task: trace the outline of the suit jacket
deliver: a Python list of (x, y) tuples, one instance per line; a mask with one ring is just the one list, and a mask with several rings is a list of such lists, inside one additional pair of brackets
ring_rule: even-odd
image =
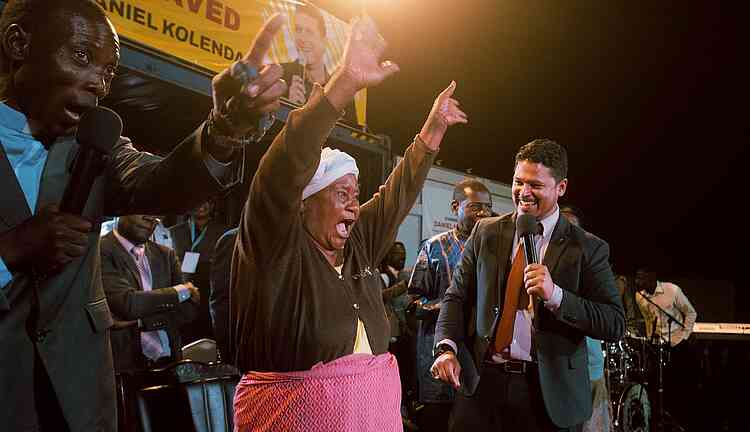
[(142, 321), (142, 328), (133, 325), (111, 330), (112, 348), (115, 372), (146, 370), (145, 358), (142, 352), (140, 333), (144, 331), (165, 330), (169, 338), (172, 359), (181, 360), (181, 341), (179, 327), (195, 318), (198, 311), (198, 304), (191, 299), (180, 303), (177, 291), (174, 286), (184, 283), (179, 261), (172, 250), (150, 241), (145, 243), (145, 254), (148, 258), (151, 271), (153, 289), (147, 292), (143, 291), (140, 274), (133, 259), (111, 231), (101, 239), (102, 269), (102, 281), (107, 300), (114, 319), (120, 321)]
[[(15, 273), (11, 282), (0, 290), (0, 339), (4, 343), (0, 353), (0, 424), (7, 430), (27, 430), (36, 426), (33, 371), (36, 349), (49, 376), (71, 431), (114, 431), (116, 422), (114, 377), (108, 329), (113, 322), (101, 283), (99, 227), (96, 223), (88, 238), (88, 246), (84, 255), (68, 264), (60, 271), (35, 281), (29, 273)], [(83, 213), (91, 221), (107, 215), (182, 213), (220, 192), (226, 187), (209, 172), (205, 161), (201, 126), (169, 155), (163, 159), (150, 154), (136, 151), (128, 138), (121, 138), (112, 151), (104, 173), (96, 179)], [(41, 180), (37, 209), (47, 204), (60, 202), (79, 146), (72, 137), (58, 139), (51, 147)], [(31, 212), (1, 145), (0, 147), (0, 233), (11, 230), (31, 217)], [(237, 163), (231, 172), (238, 172)]]
[(321, 158), (321, 146), (339, 114), (323, 94), (321, 87), (317, 86), (304, 108), (290, 112), (285, 126), (264, 156), (254, 177), (241, 219), (232, 262), (230, 342), (240, 371), (273, 371), (278, 372), (306, 370), (321, 362), (328, 362), (353, 352), (358, 319), (363, 323), (373, 355), (387, 352), (390, 332), (381, 295), (382, 281), (377, 269), (395, 240), (399, 226), (418, 197), (435, 156), (417, 136), (378, 193), (361, 206), (359, 218), (353, 226), (343, 251), (343, 266), (340, 273), (333, 270), (304, 227), (301, 216), (302, 192), (316, 171)]
[[(624, 312), (609, 261), (609, 248), (607, 243), (560, 217), (542, 261), (550, 271), (553, 282), (563, 289), (562, 303), (555, 314), (543, 306), (537, 308), (535, 338), (536, 356), (543, 399), (551, 420), (560, 427), (569, 427), (584, 422), (591, 414), (591, 397), (585, 336), (603, 340), (617, 340), (623, 335), (625, 327)], [(501, 312), (506, 278), (509, 271), (515, 230), (515, 213), (480, 220), (466, 244), (462, 260), (445, 295), (438, 320), (435, 341), (450, 339), (456, 342), (465, 342), (469, 352), (459, 352), (459, 359), (463, 367), (461, 391), (471, 396), (477, 388), (488, 347), (493, 343), (495, 327)]]
[(216, 243), (211, 265), (209, 305), (213, 331), (221, 357), (224, 362), (231, 362), (232, 356), (230, 351), (229, 336), (230, 280), (231, 263), (238, 231), (238, 228), (233, 228), (222, 235)]
[[(196, 272), (192, 274), (185, 274), (186, 279), (190, 280), (200, 291), (201, 303), (198, 317), (183, 328), (182, 333), (186, 343), (205, 338), (215, 339), (212, 329), (208, 302), (210, 291), (210, 278), (213, 252), (217, 241), (227, 229), (225, 225), (213, 219), (208, 223), (205, 236), (197, 246), (195, 252), (200, 254)], [(175, 252), (179, 260), (184, 261), (185, 253), (191, 250), (192, 244), (189, 221), (187, 221), (168, 228), (173, 240)]]

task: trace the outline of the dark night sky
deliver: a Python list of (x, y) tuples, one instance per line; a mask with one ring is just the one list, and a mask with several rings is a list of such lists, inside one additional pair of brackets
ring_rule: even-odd
[[(402, 72), (370, 93), (369, 120), (371, 129), (392, 136), (395, 151), (401, 152), (418, 130), (436, 93), (454, 79), (459, 83), (456, 95), (470, 118), (470, 125), (451, 130), (439, 154), (444, 166), (504, 182), (511, 182), (514, 153), (521, 145), (537, 137), (554, 138), (569, 148), (570, 168), (567, 200), (583, 209), (589, 230), (610, 241), (614, 265), (627, 273), (645, 262), (659, 271), (662, 276), (693, 277), (739, 281), (737, 239), (747, 178), (741, 172), (748, 133), (746, 110), (748, 69), (743, 65), (749, 38), (740, 22), (750, 9), (741, 2), (561, 1), (464, 1), (370, 0), (367, 6), (390, 44), (386, 56), (400, 64)], [(346, 19), (353, 10), (341, 0), (318, 2)]]

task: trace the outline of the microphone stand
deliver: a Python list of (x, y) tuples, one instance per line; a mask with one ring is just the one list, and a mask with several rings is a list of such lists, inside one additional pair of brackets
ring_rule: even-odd
[[(659, 404), (659, 416), (658, 431), (664, 431), (664, 418), (669, 415), (664, 409), (663, 367), (665, 362), (663, 354), (665, 349), (671, 348), (671, 325), (673, 321), (680, 327), (684, 329), (684, 324), (678, 320), (664, 309), (642, 293), (638, 291), (642, 298), (651, 304), (667, 318), (668, 324), (668, 333), (666, 343), (666, 348), (664, 347), (663, 338), (659, 334), (658, 355), (658, 389), (657, 389)], [(656, 330), (659, 319), (659, 314), (656, 314), (656, 318), (654, 322), (651, 338), (652, 345), (654, 340), (657, 337)], [(671, 423), (680, 431), (685, 431), (681, 426), (672, 421)], [(667, 358), (669, 358), (669, 352), (667, 352)]]

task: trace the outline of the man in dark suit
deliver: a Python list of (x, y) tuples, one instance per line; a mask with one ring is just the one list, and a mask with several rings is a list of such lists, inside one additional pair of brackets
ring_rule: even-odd
[[(82, 114), (106, 96), (119, 61), (119, 38), (102, 8), (92, 0), (11, 0), (6, 2), (0, 22), (0, 199), (0, 339), (4, 343), (0, 355), (0, 426), (5, 431), (114, 431), (116, 424), (114, 377), (108, 329), (113, 322), (100, 280), (99, 217), (127, 214), (180, 214), (239, 181), (241, 150), (245, 136), (256, 138), (261, 131), (259, 119), (278, 108), (278, 98), (286, 91), (278, 64), (264, 67), (250, 86), (243, 86), (227, 69), (213, 79), (214, 107), (207, 121), (164, 159), (136, 151), (128, 139), (120, 138), (110, 153), (104, 173), (95, 180), (82, 217), (57, 210), (71, 175), (71, 167), (80, 148), (73, 137)], [(240, 65), (258, 67), (283, 19), (277, 18), (262, 30)]]
[[(609, 263), (608, 243), (561, 218), (557, 201), (565, 193), (567, 186), (567, 153), (555, 141), (540, 139), (523, 146), (516, 155), (512, 194), (516, 209), (515, 213), (480, 220), (466, 244), (462, 260), (444, 297), (436, 332), (436, 357), (432, 375), (461, 389), (457, 398), (451, 422), (451, 431), (544, 431), (577, 430), (591, 414), (591, 398), (585, 337), (616, 341), (625, 332), (624, 312)], [(541, 226), (541, 235), (534, 235), (534, 243), (542, 264), (525, 264), (522, 241), (516, 233), (516, 217), (520, 214), (533, 215)], [(457, 351), (457, 342), (465, 342), (468, 350)]]
[[(217, 240), (228, 228), (215, 215), (215, 206), (212, 200), (203, 203), (191, 211), (186, 221), (170, 227), (169, 231), (173, 240), (174, 250), (178, 258), (183, 264), (186, 279), (191, 281), (198, 289), (201, 295), (201, 301), (198, 318), (184, 327), (182, 333), (186, 344), (204, 338), (215, 339), (211, 326), (208, 301), (209, 295), (212, 258)], [(186, 262), (190, 263), (191, 259), (195, 260), (191, 266), (185, 266)]]
[(196, 317), (200, 300), (198, 290), (189, 282), (185, 282), (180, 267), (180, 263), (173, 251), (149, 240), (157, 221), (155, 217), (139, 215), (119, 217), (117, 228), (105, 236), (101, 241), (102, 269), (102, 280), (105, 293), (114, 320), (124, 323), (131, 321), (133, 325), (123, 325), (111, 331), (111, 336), (115, 373), (145, 370), (151, 366), (181, 359), (181, 340), (179, 328)]
[(180, 263), (173, 251), (149, 240), (158, 221), (157, 217), (138, 215), (120, 217), (114, 230), (101, 239), (102, 273), (102, 282), (115, 324), (110, 331), (113, 357), (118, 389), (122, 389), (123, 403), (118, 408), (119, 430), (125, 432), (133, 430), (136, 423), (135, 408), (135, 395), (140, 379), (138, 372), (164, 365), (181, 359), (181, 340), (179, 328), (196, 317), (200, 301), (198, 291), (190, 282), (185, 282), (180, 269)]

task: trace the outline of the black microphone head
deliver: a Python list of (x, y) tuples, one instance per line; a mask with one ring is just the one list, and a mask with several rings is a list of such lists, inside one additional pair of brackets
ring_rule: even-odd
[(516, 219), (516, 229), (519, 236), (530, 235), (534, 235), (539, 233), (539, 230), (537, 218), (535, 216), (528, 214), (519, 214)]
[(82, 146), (92, 148), (103, 154), (109, 154), (114, 146), (117, 142), (122, 132), (122, 121), (119, 115), (110, 109), (104, 107), (98, 106), (83, 113), (78, 126), (76, 134), (76, 140)]

